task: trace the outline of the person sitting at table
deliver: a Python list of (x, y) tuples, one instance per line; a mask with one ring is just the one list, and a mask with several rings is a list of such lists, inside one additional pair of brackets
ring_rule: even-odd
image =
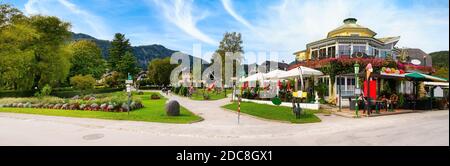
[(394, 95), (393, 93), (388, 101), (391, 109), (395, 109), (394, 108), (398, 101), (399, 97), (394, 93)]
[(386, 110), (387, 112), (388, 106), (387, 108), (388, 100), (385, 95), (382, 95), (381, 99), (380, 100), (382, 104), (380, 106), (380, 109), (383, 109), (381, 107), (384, 107)]

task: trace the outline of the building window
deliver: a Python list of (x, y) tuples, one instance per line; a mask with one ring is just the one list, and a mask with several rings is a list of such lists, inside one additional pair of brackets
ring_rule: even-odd
[(330, 57), (335, 58), (336, 50), (335, 46), (331, 46), (333, 47), (329, 47), (328, 50), (328, 57)]
[(379, 57), (382, 58), (386, 58), (387, 56), (387, 51), (383, 50), (381, 50), (379, 54)]
[(319, 59), (327, 58), (326, 57), (326, 48), (322, 48), (321, 50), (320, 48), (319, 55)]
[(366, 53), (366, 46), (353, 46), (353, 53)]
[(370, 46), (369, 47), (368, 52), (369, 50), (368, 55), (370, 56), (374, 56), (374, 48)]
[(379, 56), (379, 50), (378, 49), (374, 49), (374, 56), (377, 57)]
[(316, 59), (318, 58), (318, 50), (315, 50), (311, 52), (311, 59), (315, 60)]
[(339, 45), (339, 56), (350, 56), (351, 52), (351, 48), (350, 45)]

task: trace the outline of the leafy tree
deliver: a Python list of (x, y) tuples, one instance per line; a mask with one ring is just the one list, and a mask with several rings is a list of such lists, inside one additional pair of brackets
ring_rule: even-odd
[(449, 63), (449, 51), (438, 51), (440, 52), (435, 52), (428, 54), (432, 57), (433, 67), (443, 67), (448, 68), (449, 66), (448, 61)]
[[(226, 32), (221, 42), (220, 43), (219, 47), (216, 51), (216, 55), (220, 56), (222, 63), (222, 88), (224, 87), (225, 81), (225, 57), (227, 52), (233, 53), (234, 54), (238, 53), (242, 54), (244, 53), (242, 45), (243, 42), (241, 38), (241, 33), (231, 32), (232, 33)], [(235, 69), (237, 64), (233, 63), (233, 69)], [(233, 70), (233, 76), (236, 76), (235, 70)]]
[(88, 40), (82, 40), (72, 43), (70, 46), (72, 53), (72, 57), (71, 61), (72, 65), (70, 71), (70, 76), (81, 75), (92, 75), (94, 78), (99, 79), (105, 71), (106, 68), (105, 63), (106, 63), (102, 57), (100, 48), (93, 42)]
[(120, 83), (124, 81), (125, 80), (120, 78), (123, 77), (121, 73), (114, 71), (115, 72), (111, 72), (111, 74), (109, 76), (105, 77), (105, 83), (110, 87), (116, 87), (120, 85)]
[(448, 68), (442, 67), (436, 67), (436, 71), (433, 75), (444, 78), (447, 78), (448, 80), (449, 76), (449, 72)]
[(34, 52), (33, 67), (32, 69), (34, 74), (34, 87), (40, 87), (46, 84), (52, 85), (56, 85), (61, 82), (65, 80), (69, 73), (70, 67), (70, 60), (71, 56), (69, 48), (66, 41), (70, 39), (71, 35), (69, 28), (71, 27), (70, 23), (64, 22), (58, 18), (53, 16), (45, 16), (38, 15), (34, 16), (31, 16), (30, 21), (31, 24), (36, 31), (39, 37), (34, 43), (32, 47)]
[(15, 89), (24, 90), (31, 89), (33, 84), (34, 78), (34, 72), (32, 69), (34, 65), (33, 63), (34, 49), (33, 47), (34, 43), (39, 36), (34, 28), (27, 22), (21, 22), (15, 22), (17, 23), (7, 25), (0, 28), (0, 88), (7, 89)]
[(78, 76), (71, 77), (70, 80), (70, 84), (75, 87), (75, 88), (83, 91), (90, 90), (94, 89), (96, 81), (95, 78), (90, 75), (86, 75), (82, 76), (83, 75), (76, 75)]
[(21, 19), (25, 18), (25, 17), (21, 11), (16, 8), (15, 8), (8, 4), (0, 4), (0, 28), (5, 27), (3, 26), (9, 25), (18, 20)]
[(434, 74), (433, 75), (449, 79), (449, 69), (448, 71), (449, 66), (448, 61), (449, 63), (449, 51), (440, 51), (438, 52), (434, 52), (429, 54), (432, 58), (433, 66), (435, 69), (436, 70)]
[(111, 46), (109, 50), (109, 52), (108, 63), (111, 71), (118, 71), (117, 69), (118, 65), (127, 52), (131, 52), (132, 50), (132, 48), (130, 44), (129, 39), (126, 39), (124, 34), (118, 33), (116, 33), (112, 42), (111, 41)]
[(177, 65), (173, 64), (170, 64), (170, 58), (166, 58), (162, 59), (154, 59), (150, 62), (149, 63), (148, 68), (148, 72), (147, 76), (152, 83), (158, 85), (169, 85), (170, 83), (170, 77), (169, 77), (172, 71)]

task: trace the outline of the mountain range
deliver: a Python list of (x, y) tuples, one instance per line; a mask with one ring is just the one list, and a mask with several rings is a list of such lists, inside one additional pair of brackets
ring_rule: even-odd
[[(161, 45), (155, 44), (152, 45), (134, 46), (132, 46), (132, 47), (134, 55), (136, 58), (138, 62), (139, 67), (143, 69), (147, 69), (148, 62), (156, 58), (163, 58), (170, 57), (173, 53), (178, 52), (165, 47)], [(107, 40), (101, 40), (86, 34), (80, 33), (72, 33), (72, 40), (76, 41), (79, 40), (90, 40), (96, 43), (99, 48), (101, 49), (102, 55), (106, 60), (108, 58), (109, 50), (110, 46), (111, 48), (111, 41)], [(190, 56), (191, 60), (191, 63), (194, 57)]]

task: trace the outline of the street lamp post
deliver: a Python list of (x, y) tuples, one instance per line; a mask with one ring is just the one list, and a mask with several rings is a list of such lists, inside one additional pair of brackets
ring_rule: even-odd
[(128, 109), (127, 113), (129, 116), (131, 109), (130, 104), (131, 106), (131, 85), (133, 82), (132, 77), (130, 73), (128, 73), (128, 79), (126, 81), (126, 90), (128, 98)]
[[(358, 63), (356, 63), (354, 64), (355, 80), (355, 92), (358, 90), (359, 90), (359, 77), (358, 79), (359, 67), (360, 67)], [(355, 105), (355, 109), (356, 117), (359, 117), (358, 110), (359, 112), (358, 99), (358, 93), (355, 93)]]

